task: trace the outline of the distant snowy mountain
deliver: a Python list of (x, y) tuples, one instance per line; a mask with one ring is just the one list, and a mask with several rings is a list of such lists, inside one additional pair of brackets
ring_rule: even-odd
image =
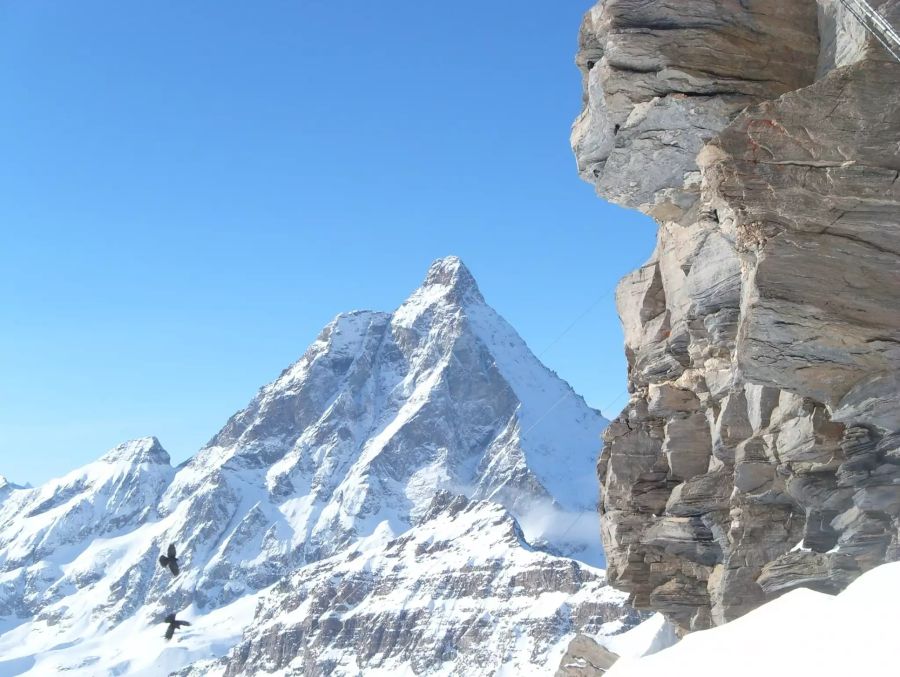
[[(363, 311), (337, 316), (298, 361), (267, 386), (187, 463), (173, 471), (166, 453), (154, 438), (125, 443), (94, 463), (36, 489), (0, 489), (0, 657), (0, 667), (40, 674), (72, 668), (85, 674), (165, 674), (237, 649), (212, 669), (245, 675), (290, 665), (295, 674), (348, 674), (415, 666), (418, 673), (494, 674), (507, 662), (551, 663), (576, 630), (603, 632), (634, 621), (621, 595), (606, 588), (596, 515), (598, 496), (594, 467), (605, 420), (536, 359), (512, 328), (485, 303), (470, 272), (453, 256), (434, 263), (420, 288), (393, 314)], [(166, 645), (159, 620), (171, 611), (196, 623)], [(178, 546), (182, 573), (176, 580), (155, 561), (170, 541)]]
[(30, 488), (30, 486), (22, 486), (11, 482), (4, 476), (0, 474), (0, 503), (15, 490)]

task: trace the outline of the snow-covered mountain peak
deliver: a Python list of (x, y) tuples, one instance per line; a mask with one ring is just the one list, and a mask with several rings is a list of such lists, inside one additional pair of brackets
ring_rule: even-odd
[(4, 476), (0, 474), (0, 500), (3, 499), (15, 490), (21, 490), (26, 488), (10, 481)]
[[(621, 615), (621, 598), (594, 603), (592, 596), (606, 585), (601, 572), (591, 569), (604, 564), (596, 520), (598, 488), (592, 472), (605, 422), (560, 377), (544, 367), (513, 328), (485, 302), (471, 274), (456, 256), (433, 263), (423, 283), (395, 312), (356, 311), (339, 315), (321, 331), (299, 360), (264, 387), (189, 461), (175, 469), (154, 437), (118, 445), (101, 459), (37, 489), (12, 492), (0, 502), (0, 615), (13, 613), (44, 630), (36, 653), (65, 642), (81, 643), (83, 627), (96, 619), (140, 629), (171, 612), (212, 622), (237, 612), (233, 633), (249, 622), (255, 598), (291, 574), (328, 597), (333, 572), (342, 572), (361, 593), (366, 573), (353, 564), (363, 551), (380, 573), (377, 599), (384, 593), (392, 604), (380, 616), (359, 618), (386, 631), (404, 618), (408, 597), (422, 567), (436, 558), (432, 584), (448, 606), (432, 614), (424, 597), (422, 614), (444, 619), (455, 634), (482, 628), (485, 610), (506, 607), (504, 624), (484, 636), (488, 654), (509, 644), (522, 617), (534, 617), (532, 650), (543, 656), (583, 623), (596, 623), (585, 609), (617, 619)], [(177, 544), (181, 574), (176, 579), (158, 566), (157, 556), (168, 544)], [(511, 584), (526, 579), (533, 596), (510, 614), (507, 601)], [(443, 621), (423, 629), (424, 640), (439, 650), (446, 640)], [(307, 605), (294, 609), (300, 625), (316, 624), (322, 610)], [(476, 571), (452, 565), (481, 550), (489, 554)], [(343, 643), (324, 633), (309, 648), (325, 654)], [(582, 590), (584, 606), (570, 614), (569, 591)], [(393, 574), (398, 543), (411, 570)], [(189, 656), (170, 651), (173, 669), (189, 662)], [(19, 635), (0, 638), (0, 652), (15, 645)], [(88, 656), (107, 650), (84, 644)], [(115, 660), (95, 674), (113, 674)], [(76, 660), (58, 656), (60, 670)], [(441, 654), (429, 659), (435, 666), (448, 659)], [(231, 646), (238, 638), (230, 633), (222, 646)]]
[(134, 529), (158, 516), (156, 510), (159, 498), (174, 476), (168, 455), (155, 438), (144, 438), (124, 443), (110, 450), (99, 459), (36, 488), (21, 489), (7, 493), (0, 504), (0, 616), (12, 613), (33, 614), (41, 611), (59, 594), (73, 585), (81, 573), (66, 566), (89, 548), (94, 539), (109, 538)]
[(151, 436), (128, 441), (109, 450), (100, 458), (98, 462), (109, 463), (122, 463), (141, 464), (146, 463), (153, 464), (170, 465), (171, 460), (169, 455), (161, 445), (157, 438)]
[(485, 301), (472, 274), (459, 258), (454, 255), (437, 260), (430, 266), (424, 281), (397, 310), (394, 314), (393, 322), (395, 326), (412, 326), (425, 314), (436, 307), (452, 314), (465, 307), (484, 305)]
[(474, 277), (459, 257), (455, 256), (448, 256), (433, 262), (428, 271), (421, 289), (444, 294), (459, 303), (472, 302), (484, 302), (483, 298)]
[[(541, 364), (511, 326), (486, 304), (472, 275), (457, 256), (433, 262), (424, 282), (394, 313), (359, 311), (339, 315), (322, 330), (303, 356), (260, 392), (181, 470), (161, 501), (162, 514), (171, 514), (183, 500), (221, 506), (217, 513), (248, 521), (244, 530), (263, 540), (262, 525), (273, 522), (290, 545), (277, 553), (288, 562), (311, 561), (332, 555), (354, 541), (384, 529), (398, 535), (423, 518), (436, 491), (445, 490), (475, 498), (489, 498), (507, 507), (524, 525), (527, 537), (553, 552), (579, 556), (592, 565), (603, 565), (598, 533), (578, 518), (596, 510), (598, 495), (593, 469), (605, 420), (556, 375)], [(246, 506), (235, 506), (238, 495), (248, 496)]]

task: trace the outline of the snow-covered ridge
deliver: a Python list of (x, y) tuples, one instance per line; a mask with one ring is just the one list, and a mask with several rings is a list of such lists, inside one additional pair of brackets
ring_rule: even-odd
[(803, 588), (794, 590), (725, 625), (689, 635), (674, 647), (640, 659), (620, 659), (608, 673), (608, 677), (656, 677), (660, 675), (690, 675), (694, 677), (756, 677), (760, 675), (815, 675), (819, 677), (844, 677), (855, 674), (870, 677), (894, 677), (900, 669), (900, 650), (897, 646), (897, 611), (900, 606), (900, 562), (881, 565), (859, 577), (845, 590), (835, 597)]
[[(516, 522), (495, 502), (436, 498), (437, 506), (426, 520), (403, 535), (385, 542), (371, 541), (345, 555), (330, 558), (298, 570), (271, 590), (262, 600), (252, 627), (225, 661), (197, 666), (191, 675), (242, 675), (260, 667), (278, 674), (309, 674), (310, 655), (315, 656), (317, 674), (411, 674), (410, 667), (426, 674), (493, 674), (505, 670), (507, 674), (550, 674), (565, 646), (566, 630), (579, 628), (603, 635), (636, 618), (621, 614), (627, 595), (608, 587), (603, 572), (565, 558), (549, 556), (526, 546)], [(379, 628), (379, 632), (358, 632), (365, 627)]]
[(27, 486), (22, 486), (14, 483), (4, 476), (0, 474), (0, 502), (15, 491), (31, 488)]
[[(508, 567), (507, 577), (525, 576), (529, 596), (577, 594), (583, 585), (604, 588), (602, 552), (595, 520), (598, 492), (592, 472), (605, 420), (537, 359), (511, 327), (486, 304), (471, 274), (458, 258), (435, 261), (422, 285), (393, 313), (361, 311), (336, 316), (296, 363), (267, 385), (188, 462), (173, 471), (167, 454), (153, 437), (121, 445), (96, 462), (37, 489), (11, 492), (0, 504), (0, 613), (7, 620), (0, 624), (0, 654), (18, 656), (35, 671), (68, 669), (87, 661), (99, 675), (150, 667), (122, 652), (107, 653), (102, 639), (116, 627), (130, 627), (132, 633), (156, 632), (154, 625), (169, 612), (198, 621), (184, 633), (186, 652), (153, 644), (167, 669), (222, 655), (238, 636), (213, 632), (204, 619), (238, 614), (246, 625), (258, 598), (292, 573), (311, 582), (327, 561), (339, 569), (369, 548), (375, 558), (390, 557), (385, 545), (408, 537), (427, 550), (429, 529), (450, 523), (440, 513), (451, 508), (454, 495), (479, 507), (477, 525), (505, 522), (519, 536), (496, 545), (491, 566)], [(554, 622), (563, 607), (546, 607), (529, 640), (537, 660), (582, 626), (597, 627), (597, 606), (566, 623)], [(443, 558), (480, 548), (477, 534), (464, 531), (434, 555)], [(370, 570), (384, 573), (382, 586), (410, 586), (416, 572), (397, 570), (385, 560)], [(155, 562), (168, 543), (177, 543), (182, 574), (175, 580)], [(604, 619), (631, 619), (616, 595), (601, 604)], [(408, 599), (380, 619), (388, 627), (423, 599)], [(428, 670), (463, 665), (467, 657), (435, 655)], [(473, 618), (446, 617), (452, 632), (470, 631)], [(492, 587), (484, 592), (484, 605), (507, 593)], [(326, 655), (326, 648), (317, 639), (308, 650)], [(497, 650), (491, 635), (483, 651)], [(399, 646), (391, 661), (404, 661)], [(378, 591), (400, 604), (401, 596)], [(433, 607), (436, 618), (450, 612)]]
[[(169, 457), (156, 439), (151, 437), (127, 442), (112, 449), (97, 461), (34, 489), (19, 489), (9, 494), (0, 507), (0, 572), (12, 572), (23, 566), (41, 566), (46, 570), (64, 549), (68, 558), (85, 548), (92, 538), (112, 534), (124, 528), (132, 528), (155, 516), (156, 500), (174, 476)], [(6, 613), (4, 607), (0, 596), (0, 613)], [(0, 584), (9, 580), (4, 575)]]

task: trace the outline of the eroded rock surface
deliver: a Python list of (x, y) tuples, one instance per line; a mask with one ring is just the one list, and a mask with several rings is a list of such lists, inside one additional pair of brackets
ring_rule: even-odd
[[(636, 607), (661, 611), (684, 631), (725, 622), (796, 586), (835, 592), (878, 563), (900, 557), (897, 520), (900, 513), (900, 122), (900, 67), (834, 0), (748, 0), (744, 2), (607, 0), (589, 11), (582, 27), (578, 63), (584, 73), (585, 109), (574, 125), (572, 138), (580, 172), (606, 199), (647, 212), (659, 223), (657, 247), (647, 263), (621, 281), (616, 298), (625, 333), (631, 398), (623, 413), (607, 428), (599, 472), (603, 486), (602, 522), (611, 582), (630, 592)], [(896, 26), (900, 21), (900, 0), (877, 6)]]
[(619, 658), (616, 654), (604, 648), (592, 638), (586, 635), (579, 634), (571, 641), (556, 673), (556, 677), (599, 677), (605, 674)]

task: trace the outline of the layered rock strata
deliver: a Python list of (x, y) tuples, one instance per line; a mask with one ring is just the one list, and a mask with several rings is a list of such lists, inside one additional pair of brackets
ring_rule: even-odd
[[(605, 199), (649, 213), (659, 225), (657, 247), (647, 263), (621, 281), (617, 293), (629, 368), (630, 403), (608, 429), (598, 469), (603, 488), (602, 525), (611, 582), (630, 592), (637, 608), (659, 610), (685, 631), (725, 622), (798, 585), (836, 592), (874, 565), (900, 557), (897, 520), (900, 513), (900, 113), (900, 65), (849, 16), (838, 1), (747, 0), (743, 2), (607, 0), (587, 12), (582, 28), (577, 62), (584, 74), (585, 108), (574, 126), (572, 139), (580, 173)], [(896, 25), (900, 23), (900, 0), (890, 0), (876, 8)]]

